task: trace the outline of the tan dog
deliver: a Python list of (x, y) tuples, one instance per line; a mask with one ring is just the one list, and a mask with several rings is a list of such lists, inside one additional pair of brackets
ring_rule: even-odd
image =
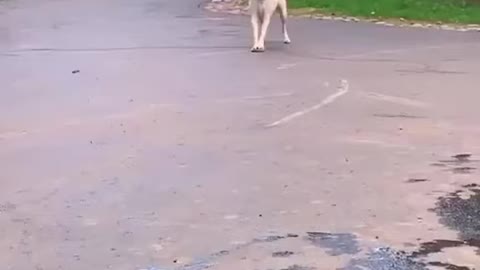
[(253, 31), (254, 44), (251, 50), (253, 52), (261, 52), (265, 51), (265, 39), (272, 16), (278, 8), (282, 24), (282, 29), (284, 37), (284, 43), (288, 44), (291, 42), (287, 32), (287, 0), (249, 0), (249, 5), (251, 13), (251, 20)]

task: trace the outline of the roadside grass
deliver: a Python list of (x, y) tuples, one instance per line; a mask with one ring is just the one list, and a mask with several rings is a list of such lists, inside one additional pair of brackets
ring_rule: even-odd
[(480, 0), (288, 0), (289, 7), (293, 9), (314, 9), (313, 12), (317, 12), (323, 14), (329, 14), (353, 16), (367, 18), (397, 19), (401, 19), (439, 23), (472, 24), (480, 24)]

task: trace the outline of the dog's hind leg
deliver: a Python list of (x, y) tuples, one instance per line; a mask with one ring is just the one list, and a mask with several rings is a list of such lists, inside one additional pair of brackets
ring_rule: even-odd
[(285, 0), (279, 0), (280, 18), (281, 18), (283, 37), (284, 35), (284, 43), (287, 44), (291, 43), (291, 41), (288, 34), (287, 27), (287, 18), (288, 14), (287, 9), (287, 1)]
[(251, 21), (253, 33), (253, 46), (251, 50), (253, 52), (257, 52), (261, 50), (259, 46), (258, 47), (259, 35), (259, 28), (261, 23), (261, 19), (258, 13), (252, 13), (251, 17)]
[(261, 25), (260, 34), (257, 45), (259, 49), (259, 51), (264, 51), (265, 49), (265, 40), (268, 30), (271, 19), (272, 16), (275, 11), (275, 9), (277, 8), (269, 6), (265, 8)]

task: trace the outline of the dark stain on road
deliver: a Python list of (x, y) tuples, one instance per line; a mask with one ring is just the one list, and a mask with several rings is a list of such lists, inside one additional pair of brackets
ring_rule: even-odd
[(417, 183), (430, 181), (428, 179), (424, 178), (411, 178), (407, 180), (406, 183)]
[(471, 163), (478, 162), (478, 160), (474, 160), (470, 158), (472, 158), (472, 154), (468, 154), (464, 153), (462, 154), (457, 154), (452, 156), (451, 159), (447, 159), (439, 160), (440, 163), (458, 165), (463, 165)]
[(470, 159), (472, 155), (467, 153), (463, 153), (465, 154), (458, 154), (451, 157), (453, 158), (459, 162), (470, 162)]
[(8, 202), (4, 202), (6, 203), (0, 203), (0, 213), (4, 212), (8, 212), (12, 211), (16, 209), (16, 205), (12, 203)]
[(464, 266), (459, 266), (447, 263), (439, 262), (430, 262), (429, 265), (432, 266), (441, 267), (447, 270), (473, 270), (468, 267)]
[(477, 163), (479, 161), (477, 160), (473, 160), (471, 159), (472, 155), (468, 153), (460, 153), (462, 154), (457, 154), (452, 156), (451, 159), (441, 160), (437, 162), (432, 164), (432, 166), (441, 167), (445, 167), (449, 171), (455, 174), (471, 174), (476, 168), (470, 165), (473, 163)]
[(467, 72), (454, 70), (446, 70), (437, 68), (433, 66), (428, 65), (424, 65), (424, 67), (416, 69), (400, 69), (394, 70), (397, 72), (404, 75), (411, 74), (425, 74), (450, 75), (454, 75), (467, 74)]
[(316, 268), (304, 266), (298, 265), (292, 265), (286, 268), (280, 269), (283, 270), (313, 270)]
[(373, 116), (383, 118), (395, 118), (412, 119), (420, 119), (424, 118), (424, 117), (412, 115), (404, 114), (373, 114)]
[(477, 169), (473, 167), (464, 166), (466, 167), (456, 167), (451, 169), (452, 172), (456, 174), (470, 174), (475, 170)]
[(431, 166), (436, 167), (447, 167), (447, 165), (443, 163), (439, 162), (434, 162), (436, 163), (432, 163)]
[(352, 234), (348, 233), (337, 233), (315, 232), (307, 232), (306, 239), (314, 245), (326, 249), (327, 254), (333, 256), (337, 256), (347, 254), (356, 254), (361, 251), (356, 236)]
[(438, 240), (431, 241), (429, 242), (421, 243), (419, 248), (418, 250), (413, 252), (411, 256), (416, 258), (417, 257), (426, 256), (433, 253), (437, 253), (442, 251), (445, 248), (459, 247), (464, 245), (465, 244), (463, 241), (455, 240), (446, 240), (440, 239)]
[(469, 164), (467, 163), (477, 162), (477, 160), (473, 160), (471, 159), (472, 155), (467, 153), (463, 153), (461, 154), (457, 154), (452, 156), (451, 159), (441, 160), (439, 160), (439, 162), (445, 164), (462, 165)]
[(280, 251), (272, 253), (272, 257), (280, 257), (282, 258), (289, 257), (295, 254), (294, 252), (290, 251)]
[(271, 235), (261, 238), (257, 238), (252, 241), (255, 242), (273, 242), (284, 239), (291, 238), (297, 238), (300, 236), (296, 234), (287, 234), (285, 235)]

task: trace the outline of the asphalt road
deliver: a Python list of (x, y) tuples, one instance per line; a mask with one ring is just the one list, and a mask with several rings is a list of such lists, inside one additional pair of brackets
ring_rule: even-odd
[(478, 188), (479, 122), (480, 34), (401, 28), (368, 24), (290, 19), (291, 46), (282, 45), (279, 19), (273, 21), (265, 54), (250, 54), (250, 19), (240, 16), (207, 13), (199, 0), (0, 0), (0, 267), (6, 270), (141, 270), (193, 270), (214, 269), (271, 270), (344, 269), (353, 270), (480, 269), (480, 192)]

